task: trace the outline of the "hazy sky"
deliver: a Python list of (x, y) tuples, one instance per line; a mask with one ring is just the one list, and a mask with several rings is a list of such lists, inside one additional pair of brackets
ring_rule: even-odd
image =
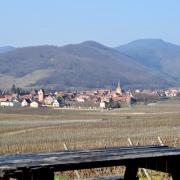
[(117, 46), (139, 38), (160, 38), (180, 45), (180, 0), (0, 0), (0, 46), (10, 45), (17, 46), (23, 46), (49, 44), (54, 45), (62, 45), (72, 43), (77, 43), (88, 40), (94, 40), (109, 46)]

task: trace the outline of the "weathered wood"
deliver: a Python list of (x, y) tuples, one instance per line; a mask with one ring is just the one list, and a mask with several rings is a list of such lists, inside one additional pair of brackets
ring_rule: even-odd
[(180, 180), (180, 174), (179, 170), (175, 169), (174, 169), (171, 174), (173, 180)]
[(44, 168), (37, 170), (25, 171), (20, 175), (19, 176), (15, 176), (16, 179), (19, 180), (54, 180), (54, 172), (50, 170), (46, 169), (42, 169)]
[[(87, 150), (75, 151), (66, 151), (47, 153), (32, 153), (26, 154), (8, 155), (0, 156), (0, 177), (12, 177), (17, 176), (19, 180), (24, 180), (26, 177), (26, 180), (34, 178), (33, 180), (40, 178), (38, 174), (40, 171), (47, 172), (62, 171), (80, 169), (96, 168), (100, 167), (123, 166), (127, 166), (127, 171), (125, 175), (126, 179), (127, 179), (129, 172), (133, 172), (135, 174), (137, 167), (142, 168), (152, 169), (161, 171), (168, 172), (175, 174), (174, 172), (180, 172), (180, 166), (173, 166), (171, 162), (175, 162), (176, 163), (180, 162), (180, 148), (171, 147), (165, 146), (139, 146), (137, 147), (123, 147), (100, 149)], [(54, 177), (52, 172), (50, 178)], [(45, 173), (45, 177), (49, 176)], [(173, 167), (175, 170), (173, 171)]]
[(45, 171), (39, 171), (33, 174), (33, 180), (54, 180), (54, 172), (47, 170), (43, 170)]
[[(143, 171), (148, 180), (151, 180), (151, 178), (148, 172), (145, 168), (141, 168), (143, 169), (139, 169)], [(131, 147), (132, 146), (134, 145), (131, 139), (129, 138), (128, 137), (128, 141)]]
[(178, 158), (176, 160), (174, 159), (170, 159), (168, 163), (169, 163), (168, 166), (168, 168), (173, 180), (179, 180), (180, 178), (180, 173), (179, 162), (180, 162)]
[(124, 180), (137, 180), (138, 178), (137, 179), (137, 174), (138, 168), (136, 164), (132, 163), (130, 165), (129, 163), (126, 167), (125, 173), (124, 176)]
[(0, 178), (0, 180), (9, 180), (10, 178), (6, 176), (7, 177), (3, 176), (5, 177)]

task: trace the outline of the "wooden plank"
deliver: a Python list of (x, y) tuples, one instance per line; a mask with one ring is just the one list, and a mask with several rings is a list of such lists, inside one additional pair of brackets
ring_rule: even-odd
[[(143, 152), (147, 154), (150, 153), (156, 153), (154, 152), (161, 153), (159, 152), (165, 153), (167, 149), (167, 151), (173, 150), (170, 149), (165, 146), (166, 147), (161, 147), (154, 148), (156, 147), (145, 148), (139, 147), (141, 148), (136, 147), (132, 148), (110, 149), (94, 150), (90, 151), (89, 150), (85, 151), (75, 151), (48, 153), (27, 154), (18, 155), (0, 156), (0, 169), (2, 165), (3, 167), (3, 161), (7, 165), (8, 162), (12, 165), (13, 160), (16, 163), (26, 163), (34, 161), (38, 161), (44, 158), (44, 159), (49, 158), (53, 158), (54, 156), (54, 159), (59, 157), (62, 160), (69, 156), (72, 156), (72, 158), (78, 156), (84, 157), (86, 156), (91, 157), (89, 156), (102, 155), (100, 156), (107, 155), (107, 154), (114, 155), (116, 152), (118, 156), (119, 155), (124, 155), (133, 156), (133, 154), (137, 155), (138, 153), (143, 154)], [(20, 160), (21, 158), (21, 162)], [(19, 162), (16, 162), (17, 161)]]
[(10, 155), (0, 156), (0, 176), (4, 173), (7, 175), (13, 173), (17, 173), (19, 170), (25, 172), (26, 168), (32, 170), (35, 168), (39, 169), (44, 168), (46, 169), (53, 168), (55, 172), (56, 170), (61, 171), (79, 169), (83, 169), (101, 167), (106, 167), (123, 165), (127, 165), (131, 162), (135, 161), (139, 167), (147, 168), (149, 167), (156, 168), (155, 162), (159, 164), (161, 161), (164, 166), (163, 160), (173, 156), (175, 160), (180, 158), (180, 148), (175, 148), (164, 146), (140, 146), (138, 147), (128, 147), (99, 149), (78, 151), (67, 151), (48, 153), (37, 153)]

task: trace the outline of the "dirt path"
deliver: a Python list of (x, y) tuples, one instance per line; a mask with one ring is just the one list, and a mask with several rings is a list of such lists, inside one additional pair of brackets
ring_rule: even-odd
[(17, 130), (12, 132), (4, 132), (4, 133), (0, 135), (0, 136), (4, 135), (2, 136), (11, 136), (19, 134), (21, 134), (34, 131), (34, 130), (38, 131), (36, 130), (50, 129), (51, 128), (55, 128), (58, 126), (45, 126), (43, 127), (37, 127), (29, 128), (21, 130)]
[(91, 119), (87, 120), (70, 120), (66, 121), (68, 120), (51, 121), (38, 121), (37, 123), (41, 122), (47, 124), (43, 126), (43, 125), (36, 127), (24, 128), (26, 129), (11, 131), (13, 132), (5, 132), (1, 134), (0, 135), (0, 136), (4, 135), (3, 136), (5, 135), (10, 136), (14, 135), (21, 134), (34, 131), (34, 130), (38, 131), (36, 130), (42, 130), (47, 129), (56, 128), (61, 125), (64, 124), (62, 125), (66, 124), (81, 123), (93, 123), (100, 122), (103, 120), (97, 119)]

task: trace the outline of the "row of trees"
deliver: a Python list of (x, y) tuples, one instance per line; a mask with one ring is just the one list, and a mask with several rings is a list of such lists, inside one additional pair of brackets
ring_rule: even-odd
[(4, 90), (0, 89), (0, 95), (7, 94), (24, 94), (30, 92), (26, 90), (21, 88), (15, 86), (17, 85), (13, 84), (11, 88), (9, 89), (11, 90), (7, 90), (3, 91)]
[(29, 91), (15, 86), (15, 84), (13, 84), (10, 91), (11, 93), (20, 94), (29, 93)]

